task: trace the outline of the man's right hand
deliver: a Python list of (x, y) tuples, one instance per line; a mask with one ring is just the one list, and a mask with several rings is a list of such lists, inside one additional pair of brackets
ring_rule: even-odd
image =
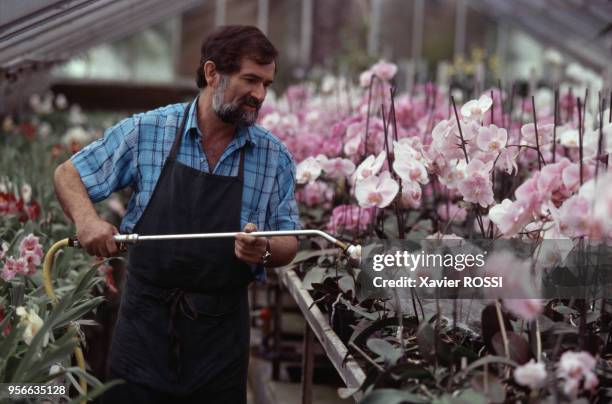
[(79, 242), (88, 254), (103, 257), (117, 256), (119, 250), (118, 246), (113, 236), (119, 232), (116, 227), (96, 216), (96, 217), (86, 219), (81, 222), (76, 223), (77, 231), (77, 237)]
[(72, 162), (68, 160), (57, 167), (54, 174), (54, 185), (57, 196), (64, 212), (76, 225), (78, 240), (87, 253), (103, 257), (117, 256), (119, 250), (113, 236), (119, 232), (114, 226), (99, 217), (78, 172)]

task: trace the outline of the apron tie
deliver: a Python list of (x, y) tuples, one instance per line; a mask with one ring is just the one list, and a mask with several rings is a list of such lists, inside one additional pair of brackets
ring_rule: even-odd
[(170, 369), (170, 375), (173, 381), (177, 381), (180, 373), (180, 335), (176, 327), (175, 321), (181, 313), (188, 319), (193, 320), (197, 319), (197, 312), (188, 293), (181, 289), (176, 288), (168, 290), (164, 300), (168, 308), (169, 312), (168, 332), (170, 339), (169, 353)]

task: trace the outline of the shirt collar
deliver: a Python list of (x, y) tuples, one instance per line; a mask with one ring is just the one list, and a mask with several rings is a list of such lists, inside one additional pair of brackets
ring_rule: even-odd
[[(186, 134), (193, 136), (195, 138), (200, 138), (202, 134), (197, 124), (197, 107), (199, 98), (199, 94), (191, 104), (188, 113), (189, 115), (185, 127)], [(243, 146), (248, 142), (252, 145), (256, 146), (255, 136), (253, 134), (253, 125), (245, 127), (238, 127), (235, 138), (231, 141), (236, 143), (239, 148)]]

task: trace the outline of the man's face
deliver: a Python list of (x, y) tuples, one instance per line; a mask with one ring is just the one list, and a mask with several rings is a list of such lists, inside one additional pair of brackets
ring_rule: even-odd
[(274, 77), (275, 67), (275, 62), (265, 65), (261, 65), (250, 59), (246, 58), (242, 60), (240, 72), (229, 75), (220, 74), (220, 81), (214, 89), (212, 106), (218, 117), (225, 123), (241, 126), (246, 126), (254, 124), (257, 120), (258, 112), (265, 98), (267, 92), (267, 88), (271, 85)]

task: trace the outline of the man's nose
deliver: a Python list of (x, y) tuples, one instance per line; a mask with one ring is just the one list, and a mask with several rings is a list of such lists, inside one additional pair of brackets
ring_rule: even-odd
[(251, 92), (251, 96), (258, 100), (259, 104), (263, 102), (266, 95), (266, 90), (263, 84), (259, 83), (255, 87)]

